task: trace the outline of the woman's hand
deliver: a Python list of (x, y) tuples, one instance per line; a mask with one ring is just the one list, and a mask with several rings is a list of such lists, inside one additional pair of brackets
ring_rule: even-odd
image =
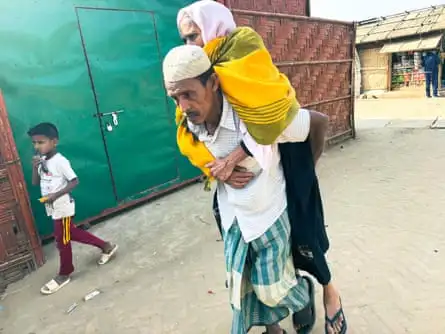
[(245, 151), (241, 145), (236, 148), (236, 149), (223, 159), (217, 159), (210, 163), (205, 166), (210, 169), (211, 175), (221, 182), (226, 182), (232, 174), (238, 164), (249, 156)]
[(231, 163), (231, 160), (227, 159), (217, 159), (212, 162), (206, 165), (206, 167), (210, 169), (211, 175), (217, 179), (218, 180), (223, 182), (227, 181), (233, 172), (235, 168), (235, 164)]

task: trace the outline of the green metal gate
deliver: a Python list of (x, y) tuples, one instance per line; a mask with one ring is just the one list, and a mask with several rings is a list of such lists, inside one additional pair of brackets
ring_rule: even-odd
[[(93, 115), (99, 117), (99, 125), (104, 136), (105, 147), (109, 161), (110, 171), (117, 200), (121, 201), (159, 185), (177, 182), (179, 178), (174, 129), (168, 110), (167, 100), (164, 93), (161, 69), (161, 59), (153, 14), (146, 11), (132, 11), (79, 8), (77, 14), (84, 50), (96, 103), (97, 114)], [(97, 30), (97, 22), (108, 22), (101, 29)], [(158, 143), (163, 143), (160, 150)]]
[[(193, 1), (172, 0), (168, 1), (154, 0), (65, 1), (55, 0), (37, 1), (27, 0), (15, 0), (0, 2), (0, 87), (3, 91), (17, 147), (22, 161), (27, 184), (30, 185), (32, 148), (26, 134), (30, 126), (43, 121), (54, 122), (59, 128), (61, 136), (60, 151), (69, 158), (80, 179), (80, 186), (74, 193), (77, 203), (77, 220), (82, 221), (99, 215), (200, 175), (177, 151), (175, 141), (174, 108), (165, 95), (162, 82), (161, 60), (170, 48), (180, 43), (176, 28), (176, 14), (179, 8)], [(38, 200), (40, 190), (30, 187), (31, 202), (40, 235), (44, 237), (52, 234), (52, 226)]]

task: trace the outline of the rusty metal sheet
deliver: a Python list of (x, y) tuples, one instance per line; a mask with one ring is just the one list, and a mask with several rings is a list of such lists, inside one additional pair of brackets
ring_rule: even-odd
[(30, 207), (28, 194), (25, 186), (20, 159), (19, 159), (8, 118), (4, 101), (0, 91), (0, 277), (3, 285), (14, 281), (18, 275), (23, 275), (27, 273), (29, 268), (34, 268), (38, 265), (43, 265), (43, 254), (38, 236), (36, 232), (32, 213)]

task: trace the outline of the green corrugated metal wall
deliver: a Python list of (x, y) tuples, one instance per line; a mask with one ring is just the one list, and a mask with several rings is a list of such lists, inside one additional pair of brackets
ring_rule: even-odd
[[(38, 202), (39, 190), (30, 186), (32, 148), (26, 133), (30, 126), (43, 121), (55, 122), (61, 134), (60, 151), (69, 158), (80, 179), (80, 184), (75, 193), (77, 208), (77, 222), (97, 215), (104, 210), (184, 181), (200, 174), (178, 153), (175, 142), (174, 106), (166, 99), (162, 85), (161, 60), (170, 48), (180, 43), (176, 29), (176, 14), (179, 8), (193, 1), (171, 0), (90, 0), (16, 0), (0, 2), (0, 88), (3, 92), (19, 153), (23, 163), (39, 234), (45, 236), (52, 233), (52, 225), (45, 216), (43, 208)], [(120, 110), (117, 127), (108, 113)], [(114, 129), (110, 132), (106, 130), (108, 124)], [(106, 115), (97, 117), (99, 112)]]

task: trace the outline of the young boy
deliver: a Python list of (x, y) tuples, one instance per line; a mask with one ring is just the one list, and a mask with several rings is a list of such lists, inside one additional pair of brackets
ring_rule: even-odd
[(78, 228), (73, 224), (72, 220), (75, 215), (75, 202), (70, 192), (78, 185), (79, 181), (69, 162), (64, 156), (57, 152), (57, 147), (59, 136), (56, 126), (50, 123), (41, 123), (29, 130), (27, 135), (31, 136), (36, 155), (33, 159), (33, 171), (32, 180), (34, 185), (40, 184), (42, 197), (40, 201), (44, 203), (47, 213), (54, 220), (54, 232), (60, 259), (60, 267), (58, 275), (41, 288), (41, 293), (47, 295), (55, 293), (70, 282), (70, 276), (74, 271), (71, 240), (96, 247), (102, 250), (102, 254), (98, 262), (99, 266), (105, 264), (116, 254), (118, 246), (100, 239), (88, 232)]

